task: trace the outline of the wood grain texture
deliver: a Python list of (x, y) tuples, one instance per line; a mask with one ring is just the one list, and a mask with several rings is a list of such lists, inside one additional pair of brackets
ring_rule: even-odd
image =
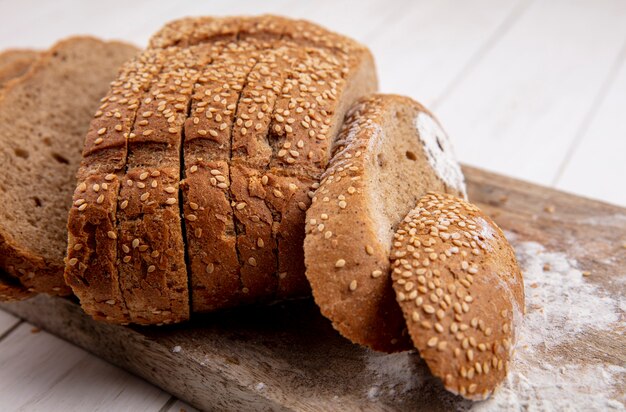
[(4, 335), (14, 327), (20, 320), (14, 316), (4, 311), (0, 310), (0, 336)]
[(170, 398), (168, 394), (64, 341), (45, 332), (39, 332), (30, 324), (24, 323), (0, 343), (0, 410), (94, 410), (101, 408), (108, 410), (131, 410), (152, 411), (157, 410)]
[[(41, 296), (29, 301), (7, 304), (2, 307), (144, 378), (201, 409), (240, 410), (419, 410), (441, 410), (470, 406), (467, 402), (446, 393), (438, 381), (430, 377), (415, 352), (391, 355), (377, 354), (349, 343), (338, 335), (310, 300), (292, 301), (268, 307), (248, 308), (197, 317), (189, 324), (163, 328), (133, 328), (96, 323), (84, 315), (76, 304), (68, 300)], [(580, 269), (592, 272), (589, 280), (605, 293), (617, 298), (626, 294), (626, 284), (622, 268), (626, 265), (626, 250), (621, 246), (626, 240), (626, 210), (471, 168), (464, 168), (469, 181), (470, 198), (494, 218), (502, 228), (514, 234), (521, 240), (536, 240), (552, 251), (561, 252), (578, 261)], [(626, 360), (626, 338), (621, 330), (600, 335), (581, 336), (583, 344), (560, 348), (567, 360), (574, 362), (584, 356), (615, 365), (623, 365)], [(545, 212), (546, 205), (554, 207), (554, 213)]]

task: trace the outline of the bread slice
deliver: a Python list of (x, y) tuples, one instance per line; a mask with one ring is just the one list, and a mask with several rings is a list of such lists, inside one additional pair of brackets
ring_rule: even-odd
[(21, 76), (27, 72), (27, 71), (41, 54), (39, 51), (24, 49), (14, 49), (10, 50), (7, 50), (0, 53), (0, 87), (4, 86), (8, 81)]
[(307, 277), (310, 282), (315, 300), (324, 315), (330, 319), (337, 330), (353, 342), (386, 352), (403, 350), (411, 347), (405, 323), (391, 287), (389, 255), (395, 230), (405, 215), (428, 190), (436, 190), (464, 196), (465, 192), (464, 180), (459, 166), (454, 159), (446, 136), (432, 116), (424, 107), (407, 97), (388, 95), (374, 95), (360, 100), (350, 109), (333, 150), (334, 155), (307, 212), (306, 238), (304, 244)]
[[(310, 194), (329, 159), (331, 146), (346, 111), (353, 101), (376, 87), (372, 56), (363, 46), (309, 24), (270, 16), (244, 18), (209, 18), (187, 19), (169, 25), (154, 36), (150, 47), (139, 57), (147, 63), (129, 65), (106, 99), (86, 138), (85, 157), (69, 221), (70, 233), (69, 258), (66, 276), (86, 311), (96, 318), (119, 323), (169, 323), (185, 319), (183, 281), (185, 267), (191, 288), (192, 311), (208, 311), (241, 304), (306, 294), (309, 290), (303, 269), (304, 212), (310, 201)], [(151, 210), (130, 208), (138, 200), (150, 203), (155, 195), (135, 179), (144, 175), (148, 182), (154, 171), (171, 177), (164, 203)], [(179, 81), (167, 82), (167, 54), (180, 54), (171, 63), (180, 62)], [(175, 217), (167, 221), (154, 216), (169, 206), (182, 208), (184, 218), (178, 224)], [(143, 240), (159, 237), (162, 232), (169, 240), (184, 236), (187, 251), (177, 239), (164, 248)], [(154, 252), (159, 260), (168, 259), (169, 271), (150, 260)], [(113, 199), (120, 187), (120, 201), (116, 205)], [(308, 32), (311, 38), (301, 36), (298, 31)], [(175, 175), (179, 169), (180, 191)], [(174, 312), (169, 302), (178, 302)], [(179, 130), (182, 121), (185, 125), (183, 135)], [(102, 114), (111, 113), (110, 122)], [(109, 189), (102, 193), (103, 182)], [(117, 106), (124, 108), (116, 116)]]
[(132, 46), (115, 42), (103, 42), (94, 38), (77, 37), (60, 42), (40, 57), (26, 74), (10, 82), (0, 95), (0, 163), (5, 166), (0, 178), (0, 202), (4, 205), (0, 214), (0, 266), (10, 279), (4, 286), (3, 298), (7, 297), (7, 285), (18, 291), (18, 297), (26, 297), (25, 291), (66, 295), (71, 292), (62, 279), (67, 239), (65, 219), (71, 203), (71, 189), (81, 156), (79, 148), (91, 116), (109, 83), (115, 76), (118, 65), (136, 51)]
[(418, 201), (417, 205), (400, 224), (394, 236), (394, 244), (391, 255), (393, 272), (392, 277), (398, 303), (402, 309), (413, 342), (434, 375), (440, 378), (448, 390), (472, 400), (485, 400), (506, 377), (516, 337), (516, 328), (520, 326), (524, 309), (524, 291), (522, 275), (512, 248), (497, 225), (475, 206), (452, 195), (429, 193)]

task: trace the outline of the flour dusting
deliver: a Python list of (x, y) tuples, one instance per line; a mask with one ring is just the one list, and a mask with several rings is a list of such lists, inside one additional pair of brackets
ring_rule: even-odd
[(437, 174), (444, 182), (448, 186), (458, 190), (467, 199), (464, 177), (459, 164), (455, 158), (451, 142), (446, 134), (436, 120), (428, 114), (424, 112), (420, 112), (415, 120), (416, 127), (420, 138), (424, 144), (424, 148), (429, 162)]
[[(514, 234), (505, 233), (515, 248), (524, 276), (526, 304), (526, 313), (518, 328), (518, 342), (507, 379), (488, 400), (481, 402), (466, 401), (445, 391), (439, 381), (432, 377), (426, 365), (414, 351), (388, 355), (371, 352), (366, 356), (366, 367), (375, 378), (364, 396), (373, 403), (390, 397), (396, 405), (408, 396), (414, 395), (424, 410), (437, 409), (471, 411), (586, 411), (591, 410), (626, 411), (626, 395), (622, 392), (626, 381), (626, 365), (613, 365), (588, 357), (584, 364), (572, 362), (572, 358), (585, 358), (588, 352), (588, 342), (585, 337), (591, 334), (615, 335), (625, 328), (624, 322), (626, 305), (625, 297), (611, 297), (586, 279), (575, 260), (562, 253), (548, 251), (539, 243), (517, 241)], [(616, 282), (624, 282), (624, 276), (617, 276)]]
[(568, 361), (559, 347), (564, 345), (580, 347), (580, 357), (585, 356), (585, 346), (577, 344), (585, 333), (610, 331), (618, 326), (624, 314), (622, 299), (614, 299), (604, 294), (594, 285), (586, 281), (576, 262), (564, 254), (546, 251), (542, 245), (534, 242), (516, 242), (512, 239), (524, 276), (527, 311), (519, 335), (517, 350), (507, 379), (489, 400), (474, 404), (472, 410), (482, 411), (519, 409), (528, 410), (625, 410), (624, 404), (613, 399), (619, 390), (618, 383), (626, 379), (626, 367), (606, 364), (589, 360), (585, 367)]

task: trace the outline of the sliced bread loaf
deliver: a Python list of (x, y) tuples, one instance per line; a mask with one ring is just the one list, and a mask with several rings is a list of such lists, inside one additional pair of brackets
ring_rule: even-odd
[(11, 279), (7, 284), (20, 289), (20, 297), (24, 297), (23, 290), (66, 295), (71, 292), (62, 279), (67, 240), (66, 218), (71, 202), (71, 189), (81, 157), (80, 145), (92, 114), (117, 71), (118, 66), (136, 52), (133, 46), (115, 42), (103, 42), (94, 38), (78, 37), (60, 42), (41, 56), (24, 76), (10, 82), (0, 95), (0, 162), (4, 167), (4, 172), (0, 174), (0, 202), (3, 206), (0, 216), (0, 266)]
[(452, 154), (449, 141), (437, 122), (425, 108), (407, 97), (388, 95), (374, 95), (358, 101), (349, 111), (338, 139), (333, 148), (333, 157), (307, 212), (306, 238), (304, 243), (307, 278), (310, 282), (315, 300), (324, 315), (330, 319), (337, 330), (351, 341), (379, 350), (389, 352), (407, 349), (411, 346), (402, 314), (398, 306), (391, 286), (389, 257), (394, 232), (405, 215), (428, 190), (436, 190), (464, 196), (465, 190), (463, 175)]
[[(246, 18), (189, 18), (170, 24), (153, 37), (150, 47), (137, 59), (149, 62), (144, 65), (130, 64), (123, 70), (124, 78), (114, 84), (87, 136), (79, 183), (69, 221), (70, 241), (66, 278), (88, 313), (111, 322), (159, 323), (178, 322), (189, 314), (173, 312), (168, 302), (178, 301), (184, 307), (183, 276), (185, 269), (190, 282), (192, 311), (207, 311), (240, 304), (305, 294), (310, 290), (303, 269), (304, 212), (310, 201), (309, 193), (328, 162), (331, 146), (348, 107), (359, 97), (376, 89), (376, 82), (372, 57), (365, 47), (309, 23), (268, 16)], [(185, 219), (166, 221), (143, 209), (130, 219), (143, 222), (128, 227), (130, 205), (135, 197), (150, 204), (155, 194), (137, 185), (152, 184), (149, 177), (158, 165), (171, 167), (172, 179), (164, 189), (170, 191), (159, 208), (181, 208)], [(144, 240), (165, 234), (171, 240), (183, 234), (186, 245), (176, 241), (165, 248)], [(104, 182), (113, 191), (112, 200), (120, 193), (118, 205), (108, 201), (108, 194), (85, 195), (95, 183), (100, 191)], [(178, 80), (168, 74), (168, 54), (181, 55), (170, 62), (180, 63)], [(175, 267), (158, 266), (151, 253), (160, 261), (176, 262)], [(128, 174), (136, 171), (149, 182), (138, 182)], [(110, 121), (101, 117), (110, 112)]]

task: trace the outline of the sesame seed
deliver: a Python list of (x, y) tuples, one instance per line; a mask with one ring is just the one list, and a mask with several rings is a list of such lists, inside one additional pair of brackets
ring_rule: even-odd
[(347, 206), (347, 205), (346, 201), (342, 200), (338, 202), (338, 204), (341, 209), (345, 209)]
[(104, 127), (102, 128), (100, 128), (97, 132), (98, 135), (101, 135), (105, 134), (107, 129)]
[(69, 259), (68, 263), (70, 266), (74, 266), (78, 263), (78, 259), (76, 258), (73, 258)]
[(153, 265), (149, 265), (151, 266), (148, 266), (147, 271), (149, 273), (151, 273), (155, 271), (156, 269), (157, 268)]
[(143, 193), (140, 197), (140, 198), (141, 201), (145, 201), (150, 197), (150, 193), (149, 192), (145, 192), (147, 193)]
[(171, 205), (172, 205), (176, 204), (177, 200), (176, 198), (169, 198), (166, 200), (166, 204)]
[(352, 280), (349, 286), (349, 288), (351, 291), (355, 291), (357, 288), (357, 282), (356, 280)]
[(343, 259), (338, 259), (335, 263), (335, 267), (338, 268), (342, 268), (346, 265), (346, 261)]
[(249, 264), (254, 267), (255, 266), (257, 266), (257, 263), (255, 258), (254, 257), (250, 257), (248, 260), (248, 264)]
[(115, 232), (113, 231), (109, 231), (108, 230), (107, 235), (109, 238), (114, 240), (117, 239), (117, 236)]

